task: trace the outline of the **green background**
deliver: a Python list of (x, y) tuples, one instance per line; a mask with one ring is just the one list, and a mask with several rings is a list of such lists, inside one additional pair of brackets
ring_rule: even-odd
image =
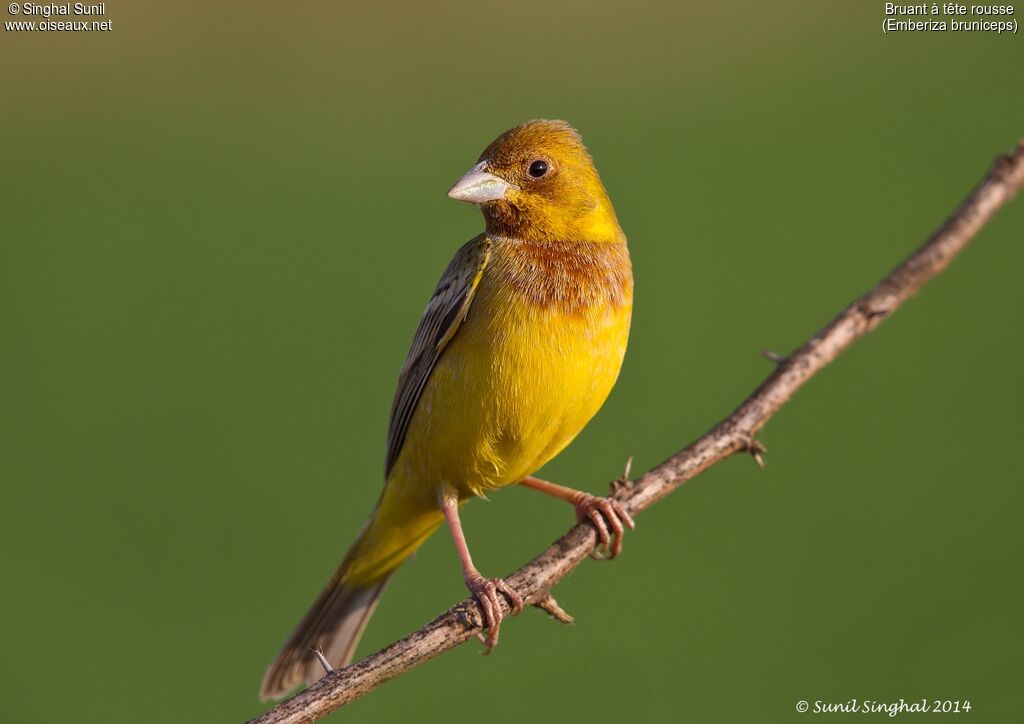
[[(597, 492), (633, 457), (642, 472), (706, 431), (770, 371), (759, 350), (790, 351), (921, 242), (1024, 131), (1024, 38), (997, 34), (881, 34), (882, 3), (267, 3), (109, 1), (110, 33), (2, 33), (0, 137), (0, 543), (3, 547), (1, 718), (10, 721), (237, 721), (265, 710), (255, 697), (264, 668), (359, 529), (379, 493), (387, 416), (395, 380), (423, 305), (454, 249), (482, 227), (478, 212), (443, 195), (497, 133), (530, 117), (565, 117), (584, 133), (630, 239), (638, 284), (632, 341), (618, 386), (598, 417), (544, 475)], [(739, 457), (716, 467), (640, 517), (620, 561), (584, 564), (555, 593), (578, 623), (566, 628), (531, 610), (505, 627), (500, 649), (487, 660), (470, 644), (429, 663), (337, 713), (331, 721), (786, 721), (832, 718), (794, 712), (796, 701), (969, 699), (968, 721), (1001, 722), (1017, 716), (1021, 665), (1021, 338), (1023, 200), (1001, 213), (947, 273), (798, 394), (766, 429), (767, 469)], [(467, 535), (484, 572), (505, 575), (568, 528), (568, 507), (513, 488), (465, 508)], [(359, 650), (367, 654), (402, 636), (466, 595), (449, 538), (437, 534), (391, 584)]]

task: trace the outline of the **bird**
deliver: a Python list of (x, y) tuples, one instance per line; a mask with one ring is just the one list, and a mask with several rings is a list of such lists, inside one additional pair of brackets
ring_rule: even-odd
[(461, 523), (460, 510), (467, 501), (515, 484), (572, 504), (579, 522), (589, 522), (597, 531), (596, 545), (609, 559), (619, 554), (625, 529), (635, 527), (632, 518), (619, 502), (533, 477), (534, 473), (563, 450), (601, 408), (617, 380), (626, 351), (633, 306), (633, 274), (627, 242), (607, 192), (579, 132), (562, 120), (532, 120), (507, 130), (486, 147), (476, 163), (447, 191), (450, 198), (479, 206), (486, 229), (457, 250), (425, 308), (399, 376), (388, 427), (384, 488), (369, 520), (331, 578), (266, 671), (260, 691), (262, 700), (282, 697), (304, 682), (311, 685), (330, 668), (346, 665), (391, 575), (439, 528), (447, 523), (459, 558), (465, 584), (482, 609), (485, 653), (497, 646), (505, 596), (514, 615), (523, 610), (523, 597), (502, 579), (485, 577), (475, 566)]

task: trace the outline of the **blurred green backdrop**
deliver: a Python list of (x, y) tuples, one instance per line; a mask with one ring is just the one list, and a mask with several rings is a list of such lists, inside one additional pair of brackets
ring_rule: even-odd
[[(325, 3), (110, 2), (111, 33), (3, 33), (1, 39), (0, 444), (4, 719), (8, 721), (237, 721), (265, 710), (255, 697), (263, 669), (357, 532), (379, 493), (387, 416), (394, 383), (422, 307), (454, 249), (482, 227), (478, 213), (443, 194), (499, 131), (531, 117), (565, 117), (583, 131), (630, 237), (638, 285), (632, 341), (619, 384), (602, 412), (545, 476), (599, 492), (632, 454), (641, 472), (705, 431), (770, 371), (759, 350), (789, 351), (918, 244), (1024, 131), (1021, 36), (923, 33), (882, 36), (880, 3)], [(1023, 200), (1002, 212), (945, 275), (801, 392), (767, 429), (768, 469), (739, 458), (718, 466), (642, 517), (619, 562), (585, 565), (555, 592), (578, 624), (564, 628), (532, 610), (506, 627), (499, 652), (486, 660), (470, 645), (432, 662), (335, 714), (331, 721), (798, 721), (797, 700), (970, 699), (973, 722), (1013, 718), (1021, 676), (1021, 337)], [(467, 533), (483, 570), (497, 576), (517, 567), (569, 527), (567, 508), (515, 489), (466, 508)], [(465, 595), (450, 539), (438, 534), (393, 582), (361, 645), (364, 654), (392, 642)]]

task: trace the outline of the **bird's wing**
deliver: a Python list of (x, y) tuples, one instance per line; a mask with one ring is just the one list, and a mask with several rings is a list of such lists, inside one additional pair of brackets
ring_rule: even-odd
[(465, 318), (480, 280), (489, 261), (491, 243), (482, 233), (468, 242), (457, 252), (441, 278), (435, 291), (425, 309), (399, 378), (397, 391), (392, 405), (388, 436), (385, 476), (389, 475), (403, 445), (411, 418), (437, 361)]

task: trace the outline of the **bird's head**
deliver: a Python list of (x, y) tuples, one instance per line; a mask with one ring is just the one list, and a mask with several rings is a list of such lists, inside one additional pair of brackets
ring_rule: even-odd
[(563, 121), (533, 120), (506, 131), (486, 148), (477, 163), (448, 192), (448, 197), (479, 205), (484, 215), (488, 233), (533, 242), (560, 241), (620, 242), (625, 240), (606, 191), (578, 132)]

